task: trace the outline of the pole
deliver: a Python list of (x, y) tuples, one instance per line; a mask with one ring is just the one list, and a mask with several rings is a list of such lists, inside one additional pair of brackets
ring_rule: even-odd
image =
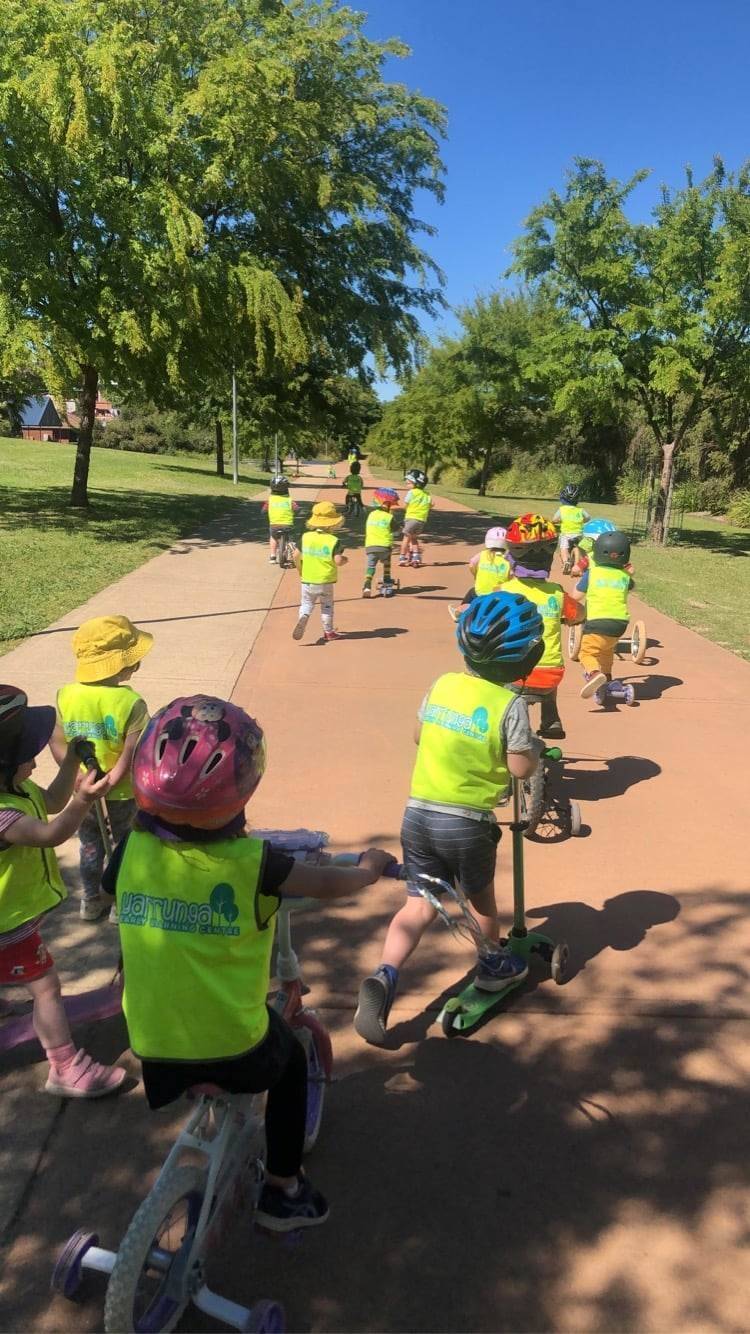
[(278, 431), (276, 431), (275, 436), (275, 472), (277, 476), (280, 472), (279, 460), (278, 441)]
[(237, 486), (239, 478), (239, 465), (238, 450), (237, 427), (237, 394), (235, 369), (233, 365), (232, 374), (232, 448), (233, 470), (233, 483)]

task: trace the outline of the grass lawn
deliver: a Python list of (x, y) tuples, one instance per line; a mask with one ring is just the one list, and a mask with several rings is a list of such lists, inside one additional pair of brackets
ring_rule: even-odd
[[(74, 447), (0, 438), (0, 653), (6, 652), (20, 640), (49, 624), (112, 582), (220, 515), (235, 511), (264, 484), (263, 474), (240, 474), (240, 485), (214, 475), (212, 458), (194, 455), (156, 456), (100, 449), (92, 450), (88, 511), (72, 510), (67, 505), (73, 471)], [(249, 507), (248, 519), (260, 525), (255, 507)]]
[[(638, 593), (648, 603), (688, 627), (750, 661), (750, 532), (702, 515), (687, 515), (681, 538), (666, 548), (654, 546), (637, 533), (638, 542), (633, 557)], [(478, 497), (475, 491), (446, 489), (438, 485), (429, 487), (433, 493), (456, 501), (490, 517), (496, 516), (503, 522), (528, 511), (551, 515), (558, 506), (554, 498), (493, 496)], [(587, 507), (593, 516), (608, 518), (630, 533), (633, 521), (633, 505), (592, 504)], [(373, 475), (384, 478), (394, 475), (380, 468), (372, 468)]]

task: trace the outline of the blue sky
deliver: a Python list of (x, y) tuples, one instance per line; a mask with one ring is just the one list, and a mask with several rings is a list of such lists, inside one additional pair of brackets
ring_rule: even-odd
[[(444, 206), (420, 199), (420, 215), (440, 229), (428, 247), (447, 275), (446, 297), (454, 306), (498, 284), (500, 272), (510, 263), (509, 247), (530, 209), (561, 181), (574, 155), (601, 158), (610, 174), (623, 178), (642, 166), (652, 168), (653, 176), (633, 196), (633, 212), (646, 215), (662, 183), (681, 184), (685, 162), (692, 164), (697, 178), (709, 173), (715, 152), (733, 169), (750, 155), (750, 0), (492, 0), (354, 0), (352, 7), (368, 11), (367, 34), (377, 38), (400, 36), (414, 51), (410, 59), (390, 63), (387, 75), (419, 89), (447, 106), (450, 133), (442, 155), (447, 167), (447, 197)], [(455, 323), (448, 313), (435, 327), (450, 329)]]

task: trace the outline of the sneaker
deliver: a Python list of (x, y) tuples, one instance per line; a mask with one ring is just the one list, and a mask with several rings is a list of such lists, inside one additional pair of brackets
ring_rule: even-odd
[(592, 673), (585, 673), (585, 681), (580, 693), (580, 698), (587, 699), (594, 695), (599, 689), (607, 685), (607, 678), (604, 672), (597, 671)]
[(528, 973), (528, 965), (523, 959), (512, 953), (507, 947), (494, 954), (480, 958), (474, 984), (478, 989), (488, 991), (499, 991), (509, 984), (523, 981)]
[(80, 907), (80, 916), (83, 921), (96, 921), (102, 918), (106, 914), (109, 902), (101, 893), (91, 896), (85, 897), (81, 900)]
[(448, 604), (448, 612), (450, 617), (455, 624), (458, 621), (463, 609), (460, 604)]
[(409, 561), (407, 557), (400, 556), (398, 562), (399, 566), (409, 566)]
[(303, 1175), (299, 1173), (297, 1194), (291, 1196), (283, 1189), (266, 1182), (262, 1188), (255, 1216), (256, 1223), (268, 1230), (276, 1232), (287, 1232), (324, 1223), (329, 1215), (329, 1207), (324, 1197)]
[(292, 636), (294, 640), (298, 641), (302, 639), (309, 619), (309, 614), (305, 614), (300, 616), (292, 632)]
[(96, 1098), (104, 1096), (118, 1089), (126, 1078), (126, 1070), (116, 1066), (105, 1066), (97, 1062), (84, 1050), (80, 1048), (69, 1063), (62, 1067), (50, 1066), (49, 1076), (45, 1085), (45, 1091), (62, 1097), (73, 1098)]
[(114, 903), (110, 909), (108, 920), (112, 924), (119, 925), (119, 918), (117, 908)]
[(362, 592), (362, 598), (370, 598), (372, 595), (371, 585), (364, 585)]
[(324, 637), (326, 642), (344, 639), (345, 635), (335, 629), (330, 631), (324, 632)]
[(410, 564), (412, 568), (421, 568), (422, 564), (421, 558), (411, 559)]
[(277, 559), (276, 555), (269, 555), (269, 563), (277, 563)]
[(356, 1032), (366, 1041), (373, 1045), (382, 1045), (385, 1039), (388, 1018), (396, 990), (395, 986), (384, 967), (379, 967), (375, 973), (365, 978), (360, 986), (357, 1009), (353, 1021)]
[(631, 706), (633, 705), (635, 698), (635, 689), (633, 685), (627, 684), (624, 688), (624, 701), (626, 705)]
[(540, 726), (538, 735), (545, 738), (560, 740), (565, 739), (566, 734), (561, 721), (557, 720), (550, 723), (546, 726)]

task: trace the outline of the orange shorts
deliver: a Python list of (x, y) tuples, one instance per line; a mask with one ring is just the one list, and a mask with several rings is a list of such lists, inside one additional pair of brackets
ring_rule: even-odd
[(523, 682), (514, 682), (513, 685), (521, 685), (530, 690), (550, 690), (558, 687), (564, 676), (565, 668), (552, 666), (537, 666)]

